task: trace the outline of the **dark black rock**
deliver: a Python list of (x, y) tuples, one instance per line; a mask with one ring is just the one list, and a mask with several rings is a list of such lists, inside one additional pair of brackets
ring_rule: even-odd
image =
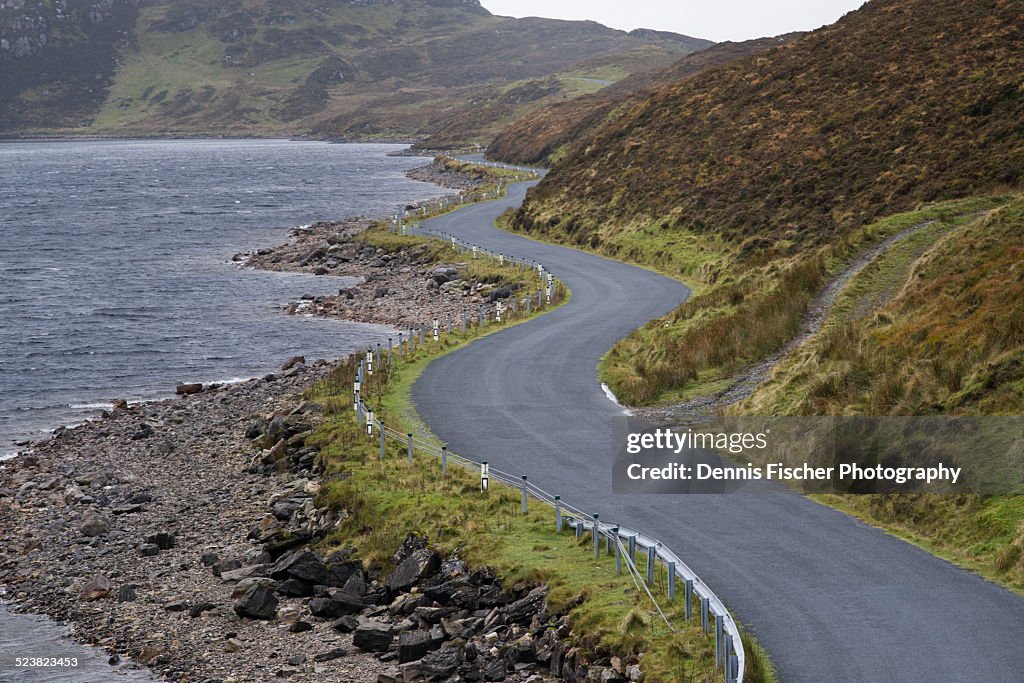
[(394, 638), (393, 627), (388, 624), (372, 621), (363, 622), (354, 632), (353, 639), (353, 645), (367, 652), (386, 652), (390, 647)]
[(200, 557), (200, 561), (202, 565), (207, 567), (215, 565), (219, 562), (219, 558), (217, 554), (210, 552), (204, 552)]
[[(362, 563), (356, 560), (335, 560), (332, 555), (325, 564), (327, 565), (327, 579), (323, 584), (332, 588), (344, 588), (353, 574), (357, 574), (362, 575)], [(360, 591), (346, 591), (349, 593), (354, 593), (363, 594), (367, 592), (365, 588)]]
[(142, 557), (153, 557), (158, 555), (161, 549), (155, 544), (146, 543), (139, 546), (139, 552)]
[(296, 496), (280, 500), (274, 503), (272, 507), (272, 514), (278, 519), (283, 522), (289, 521), (296, 512), (303, 507), (308, 500), (310, 500), (310, 496)]
[(119, 603), (134, 602), (137, 598), (137, 587), (133, 585), (123, 585), (119, 587), (117, 594), (117, 600)]
[(313, 616), (326, 619), (332, 619), (346, 615), (356, 614), (362, 611), (367, 606), (360, 596), (355, 596), (335, 590), (329, 593), (327, 597), (314, 597), (308, 605)]
[(277, 580), (285, 580), (292, 578), (309, 582), (316, 585), (324, 585), (328, 578), (327, 568), (316, 554), (307, 550), (300, 550), (283, 555), (274, 565), (269, 576)]
[(136, 431), (131, 438), (134, 440), (141, 440), (151, 438), (155, 433), (153, 427), (147, 423), (141, 423)]
[(312, 535), (303, 531), (293, 531), (285, 529), (277, 529), (267, 537), (264, 546), (264, 550), (270, 554), (273, 558), (279, 558), (288, 551), (294, 548), (305, 545), (314, 539)]
[(440, 623), (442, 619), (449, 617), (457, 611), (452, 607), (431, 607), (421, 606), (415, 608), (410, 616), (415, 620), (426, 624), (432, 626)]
[(428, 679), (444, 679), (450, 677), (464, 661), (464, 651), (462, 645), (455, 643), (447, 643), (444, 647), (425, 656), (421, 661), (421, 674)]
[(314, 656), (314, 661), (320, 663), (331, 661), (347, 656), (348, 652), (342, 648), (335, 648), (331, 650)]
[(331, 624), (331, 628), (342, 633), (353, 633), (358, 627), (360, 622), (355, 616), (347, 615), (338, 619)]
[(174, 548), (176, 543), (175, 535), (164, 532), (159, 532), (157, 533), (148, 535), (144, 538), (146, 543), (155, 545), (162, 550), (169, 550)]
[(291, 597), (311, 597), (313, 594), (314, 584), (310, 582), (294, 578), (290, 578), (278, 584), (275, 589), (279, 594)]
[(521, 664), (532, 664), (536, 662), (536, 653), (532, 641), (528, 638), (523, 638), (515, 643), (506, 653), (512, 665)]
[(247, 617), (265, 620), (272, 620), (276, 615), (278, 601), (271, 591), (262, 585), (254, 585), (241, 595), (233, 610), (241, 617)]
[(396, 566), (400, 565), (406, 559), (416, 551), (427, 548), (427, 539), (413, 534), (409, 534), (403, 543), (391, 558), (391, 563)]
[(236, 559), (232, 559), (215, 563), (211, 567), (212, 573), (216, 576), (221, 576), (223, 573), (236, 570), (242, 567), (242, 563)]
[(441, 644), (436, 644), (428, 631), (420, 630), (413, 630), (400, 633), (398, 643), (398, 656), (400, 664), (418, 660), (425, 656), (429, 652)]
[(215, 603), (203, 602), (190, 607), (189, 614), (191, 618), (199, 618), (205, 612), (215, 609), (216, 607)]
[(507, 608), (506, 615), (509, 622), (527, 626), (532, 620), (535, 615), (541, 614), (544, 610), (547, 591), (547, 586), (539, 586), (531, 591), (523, 598), (511, 604)]
[(366, 593), (367, 586), (361, 571), (354, 571), (350, 577), (346, 580), (342, 589), (345, 593), (362, 596)]
[(433, 550), (423, 548), (413, 552), (396, 568), (388, 578), (386, 584), (388, 589), (394, 592), (402, 592), (408, 590), (419, 580), (428, 577), (438, 570), (440, 563), (439, 555)]
[(313, 629), (313, 627), (310, 623), (301, 620), (294, 622), (289, 628), (290, 633), (300, 633), (309, 631)]

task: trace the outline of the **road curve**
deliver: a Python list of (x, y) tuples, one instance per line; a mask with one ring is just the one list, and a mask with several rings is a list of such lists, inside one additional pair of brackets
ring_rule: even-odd
[(619, 339), (648, 320), (670, 311), (689, 295), (681, 284), (641, 269), (571, 249), (534, 242), (496, 229), (492, 221), (504, 210), (521, 202), (527, 187), (513, 185), (506, 199), (468, 207), (429, 222), (428, 229), (447, 232), (494, 251), (535, 259), (550, 269), (572, 290), (572, 300), (547, 315), (494, 334), (433, 362), (412, 389), (417, 411), (454, 452), (486, 461), (507, 472), (529, 474), (531, 481), (583, 509), (660, 538), (700, 574), (769, 652), (783, 681), (880, 683), (886, 681), (1024, 681), (1024, 599), (848, 516), (792, 493), (753, 495), (611, 495), (613, 432), (623, 413), (604, 394), (595, 377), (598, 359)]

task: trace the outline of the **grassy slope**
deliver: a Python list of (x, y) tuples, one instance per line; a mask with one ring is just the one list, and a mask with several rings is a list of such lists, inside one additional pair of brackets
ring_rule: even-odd
[[(489, 157), (512, 163), (549, 164), (565, 155), (567, 147), (591, 129), (628, 107), (636, 104), (660, 88), (689, 78), (706, 70), (780, 45), (795, 39), (802, 34), (789, 34), (784, 36), (758, 39), (736, 43), (725, 42), (686, 56), (665, 68), (658, 69), (648, 60), (647, 70), (638, 67), (632, 75), (609, 69), (600, 78), (614, 81), (612, 85), (591, 94), (551, 104), (518, 118), (493, 139), (488, 148)], [(599, 73), (591, 67), (587, 74)]]
[(996, 185), (1019, 182), (1024, 164), (1024, 91), (1020, 86), (1024, 55), (1020, 49), (1019, 4), (1008, 0), (875, 0), (836, 23), (775, 50), (711, 70), (660, 91), (581, 141), (577, 152), (565, 158), (535, 191), (516, 219), (524, 229), (570, 234), (578, 241), (600, 240), (606, 228), (636, 229), (657, 222), (670, 231), (720, 234), (769, 258), (829, 242), (877, 218), (910, 209), (920, 202), (967, 196)]
[[(770, 381), (735, 411), (750, 414), (1021, 414), (1024, 410), (1024, 306), (1024, 197), (1018, 196), (1001, 208), (972, 219), (940, 223), (886, 253), (847, 285), (823, 331), (780, 364)], [(829, 496), (822, 499), (1014, 589), (1024, 593), (1024, 498), (1013, 496), (917, 496)]]
[[(94, 29), (85, 15), (53, 25), (87, 32), (69, 37), (73, 52), (44, 49), (33, 58), (4, 62), (7, 71), (16, 67), (26, 74), (0, 73), (0, 109), (12, 113), (0, 121), (0, 132), (84, 132), (114, 135), (161, 134), (314, 134), (335, 137), (428, 136), (435, 145), (486, 139), (513, 118), (544, 103), (595, 91), (602, 86), (585, 78), (614, 74), (617, 79), (637, 69), (661, 66), (710, 43), (682, 36), (626, 34), (593, 23), (495, 17), (474, 3), (409, 0), (365, 3), (249, 0), (172, 2), (160, 0), (129, 11), (116, 4), (117, 25), (108, 31)], [(90, 82), (70, 90), (65, 99), (40, 100), (37, 93), (54, 91), (59, 80), (73, 75), (84, 54), (104, 55), (88, 62)], [(4, 35), (3, 18), (19, 11), (0, 10), (0, 35)], [(56, 116), (68, 109), (73, 116)]]
[[(510, 225), (534, 236), (579, 246), (651, 266), (694, 283), (700, 296), (627, 340), (606, 362), (607, 378), (619, 397), (640, 405), (714, 387), (716, 379), (779, 348), (796, 331), (805, 308), (836, 266), (850, 260), (867, 241), (863, 227), (878, 218), (917, 207), (923, 200), (983, 194), (1019, 182), (1024, 163), (1024, 90), (1018, 87), (1022, 55), (1012, 2), (876, 0), (837, 23), (780, 48), (693, 77), (658, 93), (587, 134), (533, 191)], [(943, 30), (956, 26), (959, 40), (950, 44)]]

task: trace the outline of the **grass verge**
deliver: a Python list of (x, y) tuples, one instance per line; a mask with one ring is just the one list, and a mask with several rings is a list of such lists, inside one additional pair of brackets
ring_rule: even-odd
[[(320, 447), (326, 474), (320, 502), (345, 515), (343, 523), (325, 542), (330, 546), (353, 545), (365, 563), (386, 568), (389, 556), (411, 530), (426, 535), (441, 552), (458, 555), (474, 566), (493, 566), (508, 584), (523, 582), (548, 584), (550, 609), (571, 614), (581, 647), (590, 662), (601, 663), (616, 655), (627, 661), (639, 660), (648, 680), (703, 683), (720, 679), (715, 666), (713, 635), (702, 634), (697, 618), (685, 623), (682, 600), (666, 603), (664, 570), (661, 566), (652, 591), (663, 604), (673, 629), (660, 620), (653, 604), (624, 576), (616, 574), (614, 558), (604, 553), (595, 561), (590, 538), (555, 533), (553, 511), (534, 500), (527, 515), (521, 513), (519, 492), (498, 484), (481, 493), (477, 475), (452, 464), (444, 477), (438, 461), (421, 454), (409, 463), (404, 444), (388, 442), (384, 459), (380, 458), (379, 438), (368, 438), (357, 425), (351, 399), (357, 361), (352, 357), (338, 366), (329, 380), (314, 388), (310, 397), (325, 406), (326, 420), (312, 438)], [(363, 397), (383, 422), (422, 435), (428, 432), (414, 411), (410, 398), (411, 386), (429, 362), (501, 328), (496, 324), (470, 327), (464, 336), (460, 329), (436, 342), (430, 341), (380, 369), (363, 385)], [(768, 659), (752, 648), (747, 681), (773, 681)], [(554, 303), (566, 300), (567, 292), (558, 291)], [(524, 310), (510, 325), (529, 319)]]

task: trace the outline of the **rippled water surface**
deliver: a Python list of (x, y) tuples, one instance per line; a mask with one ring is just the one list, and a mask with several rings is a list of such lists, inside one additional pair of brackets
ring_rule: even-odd
[(380, 327), (282, 316), (279, 305), (305, 294), (325, 294), (345, 283), (339, 278), (260, 273), (239, 269), (228, 261), (235, 252), (282, 242), (289, 226), (357, 214), (377, 215), (412, 200), (440, 193), (438, 187), (405, 179), (404, 171), (424, 163), (422, 159), (385, 156), (395, 145), (350, 145), (281, 141), (135, 141), (0, 144), (0, 455), (11, 452), (13, 441), (37, 436), (57, 425), (80, 420), (119, 398), (142, 399), (166, 396), (176, 382), (249, 377), (275, 368), (289, 356), (334, 357), (382, 334)]
[[(229, 259), (235, 252), (282, 243), (290, 227), (323, 219), (383, 214), (407, 202), (439, 194), (438, 187), (405, 179), (404, 171), (424, 163), (422, 159), (385, 156), (395, 145), (353, 145), (263, 140), (259, 141), (145, 141), (0, 144), (0, 457), (13, 453), (15, 441), (41, 437), (57, 425), (78, 422), (96, 414), (116, 398), (139, 400), (166, 397), (180, 381), (215, 381), (254, 376), (276, 369), (287, 357), (334, 358), (384, 336), (384, 327), (283, 316), (280, 306), (305, 294), (324, 294), (347, 284), (340, 278), (264, 273), (238, 269)], [(90, 682), (112, 680), (149, 680), (143, 673), (111, 669), (103, 652), (66, 643), (63, 628), (42, 618), (10, 614), (0, 605), (0, 681)], [(13, 669), (14, 657), (77, 656), (81, 665), (75, 669)]]

